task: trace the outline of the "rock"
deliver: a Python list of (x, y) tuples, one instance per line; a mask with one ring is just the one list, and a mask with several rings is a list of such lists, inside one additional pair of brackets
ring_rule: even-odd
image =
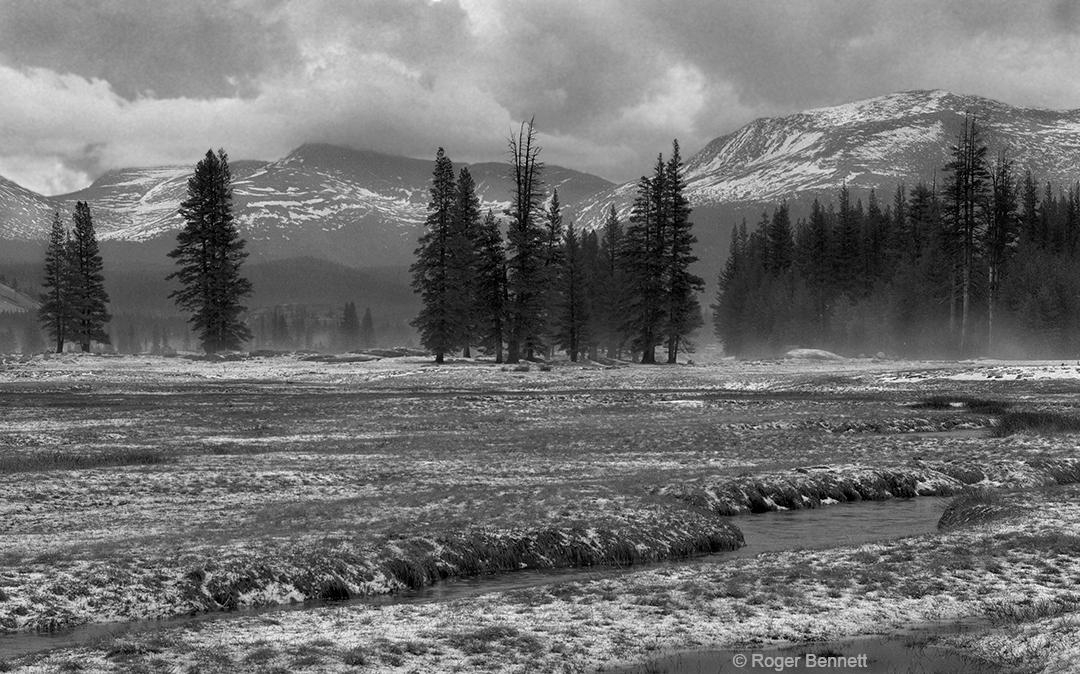
[(845, 360), (845, 358), (841, 356), (831, 352), (819, 349), (796, 348), (788, 351), (785, 355), (785, 358), (790, 359), (823, 360), (830, 360), (834, 361)]

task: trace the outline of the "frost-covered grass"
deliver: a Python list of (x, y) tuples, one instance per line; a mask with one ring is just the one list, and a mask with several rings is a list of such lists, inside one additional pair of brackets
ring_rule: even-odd
[(14, 671), (50, 671), (75, 661), (94, 671), (154, 670), (161, 662), (183, 671), (347, 671), (356, 666), (392, 671), (588, 671), (642, 661), (677, 650), (753, 647), (772, 643), (820, 641), (899, 630), (908, 626), (982, 617), (990, 620), (990, 627), (940, 639), (949, 645), (1007, 666), (1023, 665), (1026, 671), (1070, 671), (1062, 665), (1077, 653), (1076, 584), (1080, 579), (1080, 508), (1074, 491), (1017, 500), (1018, 517), (1010, 521), (856, 547), (768, 554), (716, 564), (689, 563), (600, 578), (482, 595), (463, 600), (381, 606), (356, 605), (240, 618), (214, 626), (205, 624), (125, 636), (95, 645), (22, 658), (8, 664)]
[[(882, 478), (888, 494), (937, 493), (975, 483), (1019, 487), (1069, 482), (1076, 477), (1075, 446), (1067, 436), (1024, 434), (995, 439), (990, 428), (1000, 411), (977, 401), (1053, 406), (1080, 388), (1075, 377), (976, 378), (979, 369), (1002, 369), (1002, 364), (760, 361), (656, 368), (560, 363), (523, 372), (475, 361), (438, 368), (418, 357), (320, 362), (289, 356), (220, 360), (64, 355), (3, 362), (0, 373), (0, 629), (21, 630), (393, 591), (445, 577), (516, 569), (649, 562), (719, 549), (738, 540), (731, 521), (715, 515), (727, 485), (791, 485), (824, 480), (856, 487)], [(354, 659), (392, 668), (397, 661), (442, 669), (465, 644), (486, 644), (467, 669), (538, 643), (567, 650), (568, 662), (594, 662), (584, 641), (550, 641), (500, 608), (506, 598), (460, 605), (491, 638), (476, 639), (447, 622), (432, 632), (374, 630), (382, 638), (319, 645), (314, 637), (257, 637), (269, 642), (239, 654), (217, 643), (192, 646), (187, 661), (209, 667), (279, 666), (289, 668)], [(715, 600), (703, 586), (688, 597), (661, 584), (642, 601), (664, 612), (654, 615), (628, 608), (628, 619), (685, 625)], [(623, 621), (615, 612), (582, 630), (612, 655), (642, 653), (609, 643), (603, 628)], [(762, 581), (749, 566), (729, 586), (749, 599)], [(544, 590), (527, 593), (539, 602), (574, 602), (575, 585), (566, 597)], [(1010, 372), (1044, 372), (1055, 365), (1007, 366)], [(359, 607), (346, 621), (384, 618)], [(892, 466), (908, 471), (890, 483), (880, 472)], [(573, 630), (577, 613), (569, 612), (554, 617)], [(108, 662), (143, 658), (120, 649)], [(775, 507), (798, 507), (765, 491)], [(485, 621), (484, 606), (504, 622)], [(822, 577), (846, 574), (833, 565)], [(794, 574), (803, 566), (787, 557)]]
[(1080, 433), (1080, 414), (1074, 413), (1068, 414), (1052, 411), (1016, 411), (1005, 414), (995, 429), (995, 434), (999, 437), (1006, 437), (1020, 433), (1049, 434)]

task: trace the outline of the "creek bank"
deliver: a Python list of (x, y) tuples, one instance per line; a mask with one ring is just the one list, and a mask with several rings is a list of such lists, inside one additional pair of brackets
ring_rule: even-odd
[(856, 464), (806, 467), (771, 473), (735, 476), (717, 476), (667, 485), (658, 489), (658, 494), (675, 498), (722, 515), (729, 515), (815, 508), (834, 503), (883, 500), (921, 496), (951, 496), (975, 487), (1008, 489), (1044, 487), (1080, 483), (1080, 459), (1035, 459), (987, 462), (959, 461), (920, 461), (881, 467)]

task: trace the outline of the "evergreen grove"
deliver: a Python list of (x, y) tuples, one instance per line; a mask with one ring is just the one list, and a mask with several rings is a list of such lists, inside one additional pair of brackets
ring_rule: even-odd
[(496, 363), (551, 356), (558, 349), (572, 360), (627, 357), (654, 364), (657, 346), (665, 348), (667, 362), (676, 363), (679, 354), (691, 348), (686, 336), (704, 323), (697, 297), (704, 285), (690, 270), (694, 239), (677, 141), (669, 160), (659, 159), (652, 175), (642, 177), (628, 225), (624, 228), (612, 204), (599, 231), (581, 231), (571, 222), (564, 222), (557, 189), (546, 195), (542, 182), (543, 168), (532, 122), (527, 122), (509, 139), (510, 207), (504, 212), (506, 237), (494, 212), (482, 214), (474, 183), (466, 167), (455, 174), (450, 157), (439, 147), (433, 172), (425, 233), (420, 238), (411, 270), (413, 289), (421, 296), (422, 309), (412, 323), (420, 332), (421, 342), (441, 364), (447, 354), (459, 352), (468, 358), (474, 345), (495, 356)]
[(1004, 148), (992, 154), (975, 120), (969, 117), (937, 179), (909, 186), (899, 185), (885, 206), (872, 190), (865, 205), (843, 186), (828, 206), (815, 200), (808, 218), (792, 223), (786, 203), (765, 213), (752, 231), (745, 222), (732, 229), (730, 250), (713, 308), (714, 330), (728, 353), (741, 356), (777, 354), (795, 346), (822, 348), (849, 355), (884, 353), (897, 356), (967, 357), (984, 354), (1007, 356), (1059, 356), (1080, 351), (1080, 183), (1063, 188), (1039, 181), (1028, 171), (1021, 176)]
[(92, 343), (109, 344), (111, 339), (104, 328), (111, 318), (107, 310), (109, 298), (104, 286), (103, 266), (90, 209), (86, 202), (80, 201), (75, 204), (71, 231), (66, 228), (59, 212), (54, 213), (44, 266), (43, 292), (40, 297), (39, 320), (52, 339), (57, 353), (62, 352), (67, 341), (78, 343), (83, 352), (90, 352)]

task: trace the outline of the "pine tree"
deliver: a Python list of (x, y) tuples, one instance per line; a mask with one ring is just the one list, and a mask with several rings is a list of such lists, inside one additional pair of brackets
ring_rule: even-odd
[(498, 222), (490, 209), (480, 226), (478, 236), (475, 243), (475, 275), (476, 291), (474, 296), (473, 313), (477, 318), (477, 333), (482, 347), (489, 353), (494, 352), (496, 357), (496, 363), (503, 363), (503, 347), (505, 334), (506, 276), (506, 257)]
[(225, 151), (221, 148), (216, 155), (211, 149), (197, 164), (187, 186), (187, 197), (180, 205), (179, 212), (186, 224), (177, 237), (177, 246), (168, 254), (180, 267), (166, 278), (179, 281), (181, 287), (169, 295), (181, 309), (191, 314), (188, 321), (197, 334), (204, 351), (209, 354), (224, 350), (237, 350), (252, 336), (242, 317), (247, 308), (240, 302), (253, 291), (251, 283), (241, 275), (240, 268), (247, 255), (244, 242), (236, 228), (232, 211), (231, 173)]
[(103, 263), (99, 250), (90, 209), (86, 202), (78, 201), (75, 206), (72, 235), (68, 247), (68, 258), (67, 267), (69, 274), (68, 284), (71, 314), (71, 322), (67, 334), (78, 342), (83, 352), (89, 352), (92, 342), (110, 344), (110, 338), (104, 327), (111, 320), (106, 308), (109, 299), (104, 287)]
[(374, 346), (376, 342), (376, 335), (372, 313), (370, 307), (366, 307), (359, 328), (359, 337), (360, 345), (365, 348), (370, 348)]
[[(676, 364), (680, 347), (688, 335), (703, 324), (700, 305), (696, 295), (704, 290), (704, 280), (690, 272), (690, 266), (699, 259), (692, 252), (697, 239), (692, 233), (691, 210), (688, 199), (684, 196), (685, 184), (678, 141), (674, 140), (672, 154), (666, 166), (664, 187), (666, 191), (664, 202), (668, 211), (666, 245), (666, 267), (664, 274), (666, 285), (667, 302), (665, 331), (667, 339), (667, 363)], [(789, 265), (792, 245), (790, 227), (787, 229), (787, 252)]]
[(584, 334), (583, 352), (587, 352), (589, 359), (594, 361), (599, 358), (602, 330), (599, 303), (600, 295), (599, 286), (603, 273), (604, 264), (600, 247), (600, 239), (598, 233), (594, 230), (585, 232), (581, 236), (581, 246), (584, 274), (585, 309), (586, 313)]
[(622, 311), (624, 296), (624, 286), (620, 255), (623, 245), (623, 230), (613, 204), (611, 204), (604, 222), (600, 244), (599, 267), (596, 280), (594, 305), (600, 338), (605, 346), (607, 358), (618, 358), (623, 344), (622, 321)]
[[(544, 286), (546, 290), (544, 304), (544, 324), (551, 341), (556, 341), (555, 331), (559, 329), (556, 324), (561, 307), (562, 299), (559, 289), (562, 285), (561, 275), (565, 270), (565, 236), (561, 206), (557, 189), (554, 189), (544, 219), (544, 239), (542, 253), (544, 261)], [(548, 343), (548, 356), (553, 345)]]
[(806, 225), (803, 248), (798, 256), (800, 260), (799, 269), (813, 299), (813, 313), (816, 318), (816, 336), (820, 339), (824, 337), (828, 329), (828, 306), (832, 276), (832, 268), (830, 262), (830, 241), (826, 214), (819, 201), (815, 199), (812, 205), (810, 218)]
[(624, 305), (623, 331), (629, 337), (631, 348), (641, 354), (640, 363), (655, 364), (655, 347), (662, 342), (666, 303), (663, 273), (665, 265), (663, 200), (666, 167), (660, 157), (652, 179), (646, 176), (640, 178), (629, 224), (625, 233), (621, 262), (626, 281), (627, 299)]
[(467, 328), (468, 314), (463, 308), (468, 300), (460, 286), (461, 278), (455, 271), (455, 235), (454, 218), (456, 199), (455, 181), (452, 163), (440, 146), (437, 152), (433, 174), (425, 233), (420, 238), (415, 260), (411, 268), (413, 290), (421, 295), (422, 307), (419, 315), (411, 322), (420, 332), (420, 339), (425, 348), (434, 353), (436, 363), (443, 364), (445, 354), (456, 349), (464, 339)]
[(986, 254), (988, 277), (987, 298), (987, 350), (993, 348), (995, 311), (1000, 293), (1002, 278), (1006, 272), (1006, 267), (1015, 248), (1019, 233), (1019, 220), (1017, 210), (1016, 182), (1013, 171), (1013, 164), (1004, 150), (999, 153), (991, 174), (992, 203), (983, 248)]
[(342, 345), (346, 351), (358, 348), (360, 338), (361, 328), (355, 304), (354, 302), (350, 301), (345, 303), (343, 310), (343, 316), (341, 326)]
[(1040, 237), (1038, 203), (1038, 184), (1035, 180), (1030, 170), (1026, 170), (1021, 189), (1021, 216), (1024, 242), (1039, 245), (1044, 243)]
[(61, 353), (65, 342), (69, 335), (68, 331), (72, 320), (70, 302), (68, 259), (69, 237), (62, 221), (60, 213), (56, 211), (53, 218), (48, 247), (46, 253), (44, 269), (45, 276), (43, 284), (44, 290), (40, 297), (39, 320), (54, 341), (57, 353)]
[(962, 355), (968, 353), (973, 287), (973, 277), (980, 231), (984, 226), (984, 210), (990, 189), (990, 177), (986, 162), (987, 147), (982, 141), (979, 127), (974, 118), (969, 116), (965, 120), (963, 130), (957, 144), (952, 149), (952, 159), (946, 166), (948, 177), (945, 193), (947, 219), (956, 269), (956, 298), (960, 304), (959, 350)]
[(590, 319), (587, 299), (586, 274), (582, 249), (579, 237), (573, 223), (569, 223), (563, 238), (561, 259), (562, 273), (558, 275), (557, 302), (556, 312), (554, 316), (554, 337), (557, 345), (566, 351), (571, 361), (577, 362), (580, 354), (590, 337), (587, 332)]
[(794, 244), (788, 206), (786, 202), (782, 202), (779, 207), (775, 210), (767, 228), (767, 249), (768, 257), (767, 264), (771, 272), (777, 274), (785, 270), (792, 264), (794, 255)]
[(833, 264), (833, 277), (836, 289), (840, 293), (853, 294), (857, 292), (861, 254), (861, 236), (862, 224), (858, 210), (852, 207), (848, 188), (845, 183), (839, 190), (839, 206), (837, 228), (837, 234), (834, 239)]
[(544, 164), (537, 159), (541, 148), (536, 142), (536, 133), (532, 121), (521, 124), (516, 136), (510, 136), (508, 143), (513, 190), (511, 204), (506, 213), (510, 219), (507, 235), (507, 257), (508, 261), (506, 314), (507, 330), (507, 362), (517, 363), (523, 355), (530, 358), (543, 346), (545, 288), (543, 248), (545, 230), (537, 221), (542, 198), (541, 174)]
[(478, 318), (474, 312), (474, 303), (470, 299), (476, 295), (477, 240), (479, 236), (480, 218), (480, 202), (475, 192), (475, 183), (467, 167), (462, 167), (458, 176), (452, 223), (452, 231), (450, 241), (450, 259), (448, 273), (451, 287), (455, 288), (460, 295), (456, 303), (462, 313), (460, 318), (462, 326), (461, 345), (465, 359), (471, 357), (470, 346), (476, 336)]

